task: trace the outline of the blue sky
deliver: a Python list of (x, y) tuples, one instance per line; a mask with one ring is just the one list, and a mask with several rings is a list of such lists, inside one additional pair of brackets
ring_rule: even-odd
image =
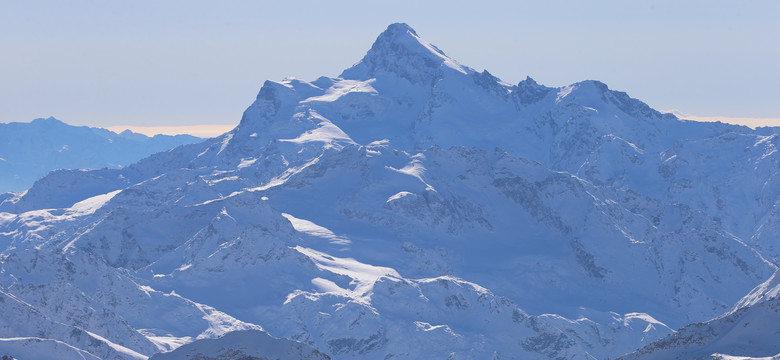
[(29, 121), (36, 117), (53, 116), (72, 124), (97, 126), (134, 125), (236, 124), (265, 79), (280, 80), (289, 75), (311, 81), (321, 75), (335, 76), (361, 58), (376, 37), (391, 22), (407, 22), (418, 34), (463, 64), (479, 70), (486, 69), (506, 82), (515, 83), (529, 75), (547, 86), (561, 86), (587, 79), (598, 79), (662, 111), (675, 109), (697, 116), (780, 118), (780, 44), (780, 1), (440, 1), (187, 1), (86, 1), (0, 0), (0, 109), (0, 122)]

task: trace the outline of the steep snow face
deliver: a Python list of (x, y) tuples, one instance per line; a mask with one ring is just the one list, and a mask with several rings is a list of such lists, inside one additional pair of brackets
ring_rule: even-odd
[(752, 306), (762, 302), (770, 300), (779, 296), (780, 294), (780, 276), (776, 272), (766, 281), (759, 285), (737, 303), (730, 312), (732, 313), (740, 309)]
[(50, 171), (63, 168), (75, 169), (86, 168), (96, 169), (105, 168), (119, 168), (130, 164), (154, 153), (168, 150), (177, 146), (202, 141), (199, 138), (187, 135), (168, 136), (163, 134), (151, 137), (126, 131), (119, 134), (104, 129), (96, 128), (71, 126), (52, 117), (45, 119), (36, 119), (29, 123), (0, 123), (0, 175), (0, 193), (25, 191), (33, 182)]
[[(404, 24), (390, 25), (363, 59), (336, 79), (266, 81), (236, 129), (219, 137), (153, 155), (121, 170), (57, 171), (38, 181), (26, 194), (0, 197), (0, 290), (30, 307), (0, 305), (13, 318), (43, 317), (24, 326), (7, 325), (2, 336), (29, 347), (40, 337), (41, 347), (66, 345), (102, 358), (131, 358), (171, 350), (197, 339), (211, 339), (234, 330), (259, 329), (307, 344), (337, 359), (436, 358), (553, 358), (586, 359), (620, 356), (672, 333), (670, 329), (716, 317), (776, 271), (779, 197), (775, 130), (680, 121), (593, 80), (558, 89), (541, 86), (530, 78), (513, 86), (504, 83), (486, 71), (479, 73), (454, 62)], [(206, 356), (222, 356), (219, 341), (192, 344)], [(749, 299), (764, 299), (763, 292), (754, 292)], [(73, 327), (95, 334), (78, 336)]]

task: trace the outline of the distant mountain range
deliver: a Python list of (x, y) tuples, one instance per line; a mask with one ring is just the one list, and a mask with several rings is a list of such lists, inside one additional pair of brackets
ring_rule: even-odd
[(171, 149), (177, 146), (196, 142), (202, 139), (188, 135), (178, 135), (174, 136), (160, 135), (150, 137), (129, 131), (125, 131), (119, 134), (105, 129), (82, 126), (72, 126), (51, 117), (44, 119), (36, 119), (29, 123), (0, 123), (0, 189), (0, 193), (22, 191), (28, 189), (34, 182), (50, 171), (58, 169), (86, 169), (119, 168), (130, 164), (154, 153)]
[(235, 129), (221, 136), (158, 153), (120, 169), (54, 171), (38, 181), (25, 193), (0, 198), (0, 319), (0, 353), (28, 359), (53, 350), (67, 359), (301, 358), (364, 359), (495, 359), (718, 358), (780, 355), (777, 272), (780, 259), (780, 129), (693, 122), (660, 111), (592, 79), (555, 89), (528, 79), (514, 85), (456, 62), (405, 24), (392, 24), (381, 34), (363, 59), (334, 79), (266, 81)]

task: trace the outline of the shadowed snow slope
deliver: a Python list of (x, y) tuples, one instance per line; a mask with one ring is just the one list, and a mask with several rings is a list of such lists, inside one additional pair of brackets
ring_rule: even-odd
[[(222, 136), (150, 156), (123, 169), (52, 172), (24, 194), (6, 195), (0, 207), (0, 290), (16, 301), (0, 302), (0, 309), (12, 317), (47, 319), (23, 325), (4, 323), (2, 338), (50, 338), (42, 347), (60, 343), (102, 358), (133, 358), (124, 348), (146, 357), (201, 339), (212, 339), (235, 330), (258, 330), (306, 344), (335, 359), (441, 358), (460, 359), (587, 359), (621, 356), (673, 333), (673, 329), (721, 315), (778, 269), (780, 224), (778, 130), (685, 121), (657, 111), (594, 80), (559, 88), (544, 87), (529, 78), (514, 86), (455, 62), (405, 24), (393, 24), (380, 36), (364, 58), (337, 79), (266, 81), (234, 130)], [(91, 332), (90, 338), (76, 336), (73, 328)], [(195, 341), (194, 348), (220, 343)], [(764, 299), (754, 291), (748, 299)]]

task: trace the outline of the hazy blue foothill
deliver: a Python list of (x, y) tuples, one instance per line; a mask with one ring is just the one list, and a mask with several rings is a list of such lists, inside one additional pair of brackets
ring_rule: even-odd
[(86, 169), (119, 168), (126, 166), (156, 152), (165, 151), (180, 145), (197, 142), (202, 139), (188, 135), (157, 135), (152, 137), (127, 131), (118, 134), (105, 129), (82, 126), (71, 126), (52, 117), (36, 119), (29, 123), (0, 123), (0, 193), (24, 191), (28, 189), (35, 181), (55, 169)]

